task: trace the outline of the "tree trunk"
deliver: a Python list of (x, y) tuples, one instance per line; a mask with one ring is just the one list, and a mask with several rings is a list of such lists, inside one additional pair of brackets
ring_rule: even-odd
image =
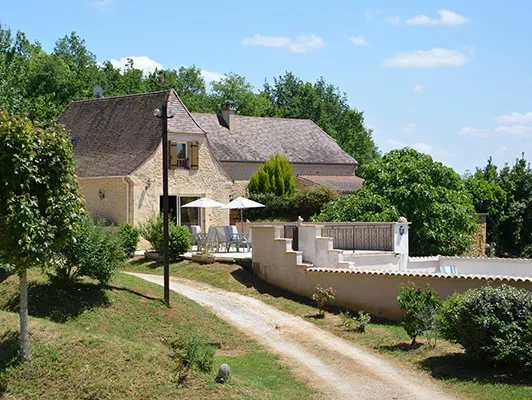
[(20, 284), (20, 349), (21, 355), (24, 360), (30, 360), (30, 342), (29, 338), (28, 315), (28, 292), (27, 271), (25, 268), (19, 276)]

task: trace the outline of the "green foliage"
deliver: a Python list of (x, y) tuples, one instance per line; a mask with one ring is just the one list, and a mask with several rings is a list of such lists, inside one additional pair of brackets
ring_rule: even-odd
[(324, 289), (321, 285), (317, 285), (314, 293), (311, 299), (315, 301), (319, 311), (319, 315), (323, 317), (327, 304), (331, 301), (335, 299), (336, 291), (331, 287)]
[(385, 222), (396, 221), (400, 215), (396, 208), (385, 198), (373, 192), (361, 189), (354, 195), (349, 195), (341, 196), (338, 200), (328, 204), (324, 207), (320, 214), (313, 216), (310, 220), (320, 222)]
[(452, 342), (459, 342), (459, 334), (457, 329), (458, 311), (462, 303), (465, 294), (456, 292), (441, 303), (441, 306), (438, 312), (436, 321), (438, 334), (443, 338)]
[(244, 210), (245, 219), (246, 218), (252, 221), (261, 220), (266, 220), (283, 219), (292, 220), (296, 218), (294, 209), (293, 198), (282, 196), (278, 196), (272, 193), (266, 194), (251, 194), (249, 198), (262, 204), (266, 207), (258, 208), (253, 208)]
[(173, 351), (172, 358), (177, 362), (176, 371), (177, 379), (180, 384), (186, 380), (190, 373), (207, 373), (211, 372), (213, 367), (216, 348), (208, 344), (204, 338), (196, 334), (194, 334), (186, 338), (176, 341), (171, 344)]
[(458, 316), (456, 324), (460, 344), (464, 347), (467, 355), (476, 360), (488, 361), (516, 368), (521, 368), (527, 371), (532, 371), (532, 294), (526, 290), (506, 285), (498, 287), (485, 286), (479, 289), (470, 290), (463, 298), (461, 303), (458, 307)]
[(438, 295), (429, 285), (423, 290), (410, 281), (407, 285), (401, 284), (399, 288), (398, 302), (400, 309), (405, 312), (401, 323), (409, 337), (412, 339), (412, 344), (416, 343), (416, 338), (427, 331), (434, 331), (436, 314), (441, 303)]
[(472, 242), (472, 235), (477, 229), (475, 211), (470, 197), (460, 176), (451, 169), (438, 162), (434, 162), (430, 156), (409, 148), (388, 152), (381, 160), (364, 166), (361, 170), (361, 174), (366, 180), (364, 187), (350, 197), (343, 197), (336, 202), (329, 204), (315, 220), (322, 221), (395, 221), (400, 216), (405, 216), (410, 223), (410, 254), (419, 256), (440, 254), (445, 255), (461, 254), (469, 248)]
[(17, 116), (11, 116), (5, 111), (0, 111), (0, 198), (0, 252), (4, 261), (20, 271), (30, 266), (43, 264), (58, 247), (68, 238), (72, 236), (76, 224), (83, 214), (82, 201), (74, 171), (74, 165), (71, 144), (67, 133), (61, 127), (53, 125), (47, 128), (41, 128), (38, 124), (34, 125), (27, 119)]
[(304, 219), (307, 220), (312, 216), (320, 213), (323, 208), (329, 203), (336, 200), (340, 197), (339, 193), (330, 187), (321, 185), (307, 187), (295, 193), (293, 200), (294, 206), (296, 213)]
[(523, 155), (511, 167), (507, 164), (499, 172), (490, 158), (486, 167), (482, 169), (477, 169), (474, 175), (465, 177), (470, 191), (474, 197), (477, 212), (489, 212), (487, 227), (488, 240), (496, 250), (496, 255), (501, 256), (520, 257), (529, 257), (532, 253), (529, 247), (532, 243), (532, 170)]
[(162, 248), (164, 229), (164, 218), (162, 213), (154, 214), (144, 221), (139, 223), (140, 234), (143, 238), (149, 242), (153, 250), (157, 251), (162, 253), (163, 248)]
[(296, 179), (293, 175), (292, 167), (287, 158), (278, 154), (275, 154), (261, 166), (259, 168), (251, 177), (248, 186), (249, 193), (254, 194), (263, 194), (272, 193), (278, 196), (292, 196), (295, 190), (295, 183)]
[(129, 258), (133, 257), (135, 253), (140, 235), (140, 230), (129, 223), (126, 223), (119, 226), (118, 233), (120, 238), (125, 256)]
[(346, 331), (364, 333), (371, 320), (371, 316), (363, 311), (358, 311), (358, 317), (354, 316), (347, 310), (340, 313), (340, 317), (343, 329)]
[(192, 243), (192, 235), (190, 231), (187, 227), (183, 226), (175, 225), (174, 223), (170, 223), (169, 228), (169, 259), (173, 261), (178, 260), (183, 254), (191, 249)]
[(212, 100), (216, 106), (216, 112), (220, 113), (223, 107), (229, 107), (233, 109), (239, 114), (251, 116), (263, 116), (267, 114), (267, 110), (270, 105), (267, 99), (259, 94), (253, 93), (253, 87), (244, 77), (234, 73), (230, 73), (220, 80), (212, 82)]
[(120, 236), (98, 224), (94, 224), (91, 215), (85, 215), (78, 225), (75, 233), (69, 238), (61, 249), (59, 254), (54, 261), (47, 266), (46, 270), (51, 280), (70, 286), (82, 277), (89, 277), (97, 280), (103, 284), (107, 284), (115, 274), (118, 268), (125, 259), (122, 240)]

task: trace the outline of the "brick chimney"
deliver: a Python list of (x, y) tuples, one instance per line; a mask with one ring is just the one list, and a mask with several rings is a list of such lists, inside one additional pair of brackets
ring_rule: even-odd
[(235, 119), (236, 111), (232, 107), (225, 105), (222, 109), (222, 118), (224, 121), (226, 125), (229, 130), (233, 130), (235, 127)]

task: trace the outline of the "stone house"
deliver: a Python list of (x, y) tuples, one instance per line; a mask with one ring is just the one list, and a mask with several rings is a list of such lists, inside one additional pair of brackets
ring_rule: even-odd
[[(180, 208), (185, 204), (200, 197), (208, 197), (223, 203), (229, 202), (232, 196), (245, 195), (245, 189), (250, 177), (264, 161), (277, 152), (287, 157), (293, 166), (295, 175), (343, 176), (348, 180), (359, 182), (360, 178), (354, 177), (357, 162), (340, 148), (334, 140), (310, 120), (282, 119), (239, 116), (229, 110), (224, 110), (221, 115), (190, 113), (173, 89), (150, 93), (71, 102), (58, 120), (70, 131), (80, 186), (88, 210), (95, 215), (120, 223), (127, 222), (134, 224), (161, 210), (162, 184), (162, 145), (169, 145), (169, 192), (171, 213), (180, 225), (220, 225), (229, 223), (229, 212), (215, 209)], [(152, 113), (164, 104), (176, 113), (168, 122), (168, 144), (161, 143), (162, 121)]]

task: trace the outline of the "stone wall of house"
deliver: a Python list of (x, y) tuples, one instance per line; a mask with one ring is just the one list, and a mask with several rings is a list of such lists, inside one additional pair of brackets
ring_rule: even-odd
[[(86, 209), (93, 215), (98, 218), (105, 218), (119, 224), (131, 221), (132, 207), (132, 196), (129, 196), (130, 202), (129, 208), (127, 206), (127, 201), (128, 179), (119, 177), (113, 177), (109, 178), (80, 178), (79, 183), (81, 192), (84, 198)], [(132, 192), (132, 185), (129, 185), (130, 195)], [(127, 216), (128, 209), (129, 211), (129, 219)]]
[[(222, 203), (228, 203), (233, 187), (233, 182), (222, 166), (215, 159), (210, 151), (208, 142), (201, 135), (193, 138), (187, 137), (184, 141), (194, 140), (199, 142), (199, 170), (179, 169), (169, 170), (169, 196), (192, 196), (207, 197)], [(133, 173), (132, 178), (135, 182), (134, 199), (134, 220), (135, 224), (160, 211), (160, 197), (163, 193), (162, 184), (162, 145), (160, 145), (152, 157)], [(204, 209), (206, 226), (215, 225), (227, 225), (229, 221), (229, 211), (222, 211), (217, 208)]]
[[(353, 175), (355, 172), (355, 167), (352, 165), (324, 164), (292, 164), (294, 176), (301, 175)], [(263, 163), (258, 163), (248, 162), (242, 163), (222, 162), (225, 169), (235, 181), (248, 181), (253, 173), (256, 172)]]

